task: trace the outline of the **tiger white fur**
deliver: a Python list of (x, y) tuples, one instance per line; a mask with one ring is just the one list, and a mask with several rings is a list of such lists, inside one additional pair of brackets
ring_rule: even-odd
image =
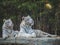
[(34, 20), (29, 16), (25, 17), (23, 17), (23, 19), (20, 25), (20, 31), (17, 36), (18, 37), (25, 37), (29, 38), (30, 36), (30, 38), (35, 37), (56, 37), (56, 35), (53, 35), (42, 31), (37, 29), (32, 29), (32, 27), (34, 24)]
[(29, 38), (27, 37), (33, 38), (31, 37), (36, 37), (36, 35), (33, 29), (32, 30), (32, 25), (33, 27), (34, 23), (33, 19), (29, 16), (25, 17), (23, 17), (23, 19), (20, 25), (20, 31), (16, 37), (24, 37)]
[(6, 19), (8, 20), (4, 19), (4, 23), (2, 27), (2, 36), (3, 38), (14, 37), (17, 33), (18, 32), (13, 30), (13, 25), (14, 25), (11, 19)]

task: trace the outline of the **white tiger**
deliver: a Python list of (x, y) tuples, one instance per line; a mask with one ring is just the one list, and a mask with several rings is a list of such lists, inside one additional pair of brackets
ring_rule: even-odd
[(33, 24), (34, 26), (34, 22), (32, 18), (28, 15), (27, 17), (23, 17), (23, 19), (20, 25), (20, 31), (16, 37), (27, 37), (25, 38), (32, 37), (36, 37), (36, 35), (33, 29), (32, 28)]
[(16, 34), (17, 30), (16, 32), (13, 30), (13, 25), (14, 25), (11, 19), (6, 19), (8, 20), (4, 19), (4, 23), (2, 27), (2, 36), (3, 38), (14, 37), (17, 33)]

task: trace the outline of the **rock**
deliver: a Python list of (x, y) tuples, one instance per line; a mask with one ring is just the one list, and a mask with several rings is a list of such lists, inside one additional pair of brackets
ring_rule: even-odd
[(0, 44), (13, 44), (11, 43), (16, 44), (17, 44), (30, 45), (60, 45), (60, 38), (50, 38), (46, 37), (48, 38), (15, 38), (9, 39), (3, 40), (5, 39), (0, 38)]

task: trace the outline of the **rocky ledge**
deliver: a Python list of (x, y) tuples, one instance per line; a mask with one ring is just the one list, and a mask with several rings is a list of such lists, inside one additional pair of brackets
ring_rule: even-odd
[(21, 45), (19, 44), (28, 45), (60, 45), (60, 38), (59, 37), (55, 38), (50, 38), (46, 37), (48, 38), (12, 38), (4, 39), (0, 38), (0, 44), (18, 44)]

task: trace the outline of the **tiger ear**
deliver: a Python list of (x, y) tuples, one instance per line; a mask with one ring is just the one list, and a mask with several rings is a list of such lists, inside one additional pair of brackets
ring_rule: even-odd
[(30, 17), (30, 15), (26, 16), (29, 17)]
[(23, 21), (25, 17), (23, 15), (22, 19)]
[(9, 20), (11, 20), (10, 17)]
[(26, 16), (29, 17), (30, 17), (30, 15)]
[(3, 19), (3, 22), (7, 21), (5, 20), (7, 19)]

